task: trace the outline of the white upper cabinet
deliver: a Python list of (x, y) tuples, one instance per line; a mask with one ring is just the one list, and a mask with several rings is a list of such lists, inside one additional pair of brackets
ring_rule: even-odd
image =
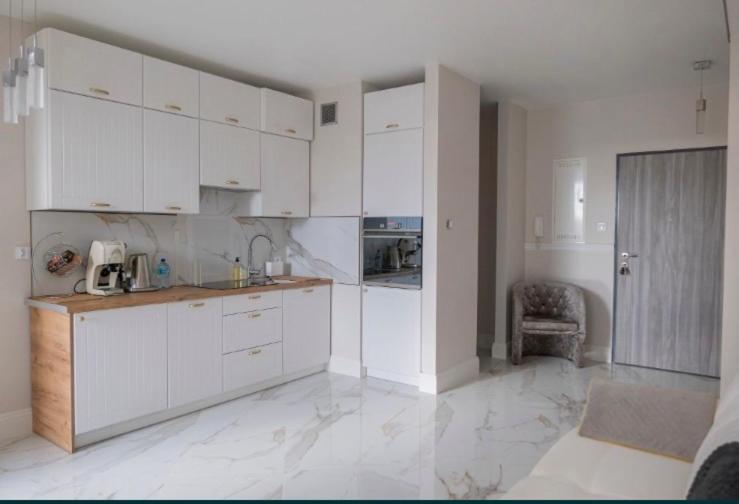
[(265, 88), (261, 88), (261, 130), (268, 133), (306, 140), (313, 140), (313, 102), (308, 100)]
[(168, 322), (168, 407), (172, 408), (210, 397), (222, 393), (222, 297), (167, 304)]
[(195, 214), (199, 212), (199, 167), (198, 156), (199, 120), (152, 110), (144, 110), (144, 212), (184, 214)]
[(331, 296), (330, 285), (310, 288), (287, 290), (283, 293), (283, 369), (286, 375), (303, 370), (326, 364), (330, 355), (331, 325)]
[(261, 162), (262, 184), (260, 196), (262, 205), (261, 211), (254, 212), (259, 216), (282, 217), (309, 217), (309, 145), (307, 141), (266, 134), (261, 134)]
[(39, 32), (39, 44), (45, 51), (48, 86), (53, 89), (62, 90), (89, 96), (136, 105), (142, 105), (142, 55), (134, 52), (53, 29), (47, 28)]
[(423, 127), (424, 89), (424, 83), (368, 93), (364, 94), (364, 134), (379, 133)]
[(365, 135), (364, 151), (363, 192), (363, 216), (423, 216), (423, 130), (419, 128), (378, 135)]
[(260, 190), (260, 133), (248, 129), (205, 121), (200, 121), (200, 185), (235, 190)]
[[(48, 145), (39, 144), (40, 154), (48, 152), (48, 156), (37, 154), (29, 158), (29, 209), (44, 209), (141, 212), (143, 208), (142, 108), (51, 90), (47, 110), (37, 112), (50, 114), (46, 130)], [(33, 185), (34, 177), (40, 173), (46, 174), (38, 177), (47, 179)]]
[(198, 118), (199, 114), (199, 72), (195, 70), (151, 57), (143, 56), (143, 105), (147, 108)]
[(260, 123), (260, 92), (258, 88), (202, 72), (200, 72), (200, 115), (202, 119), (258, 130)]

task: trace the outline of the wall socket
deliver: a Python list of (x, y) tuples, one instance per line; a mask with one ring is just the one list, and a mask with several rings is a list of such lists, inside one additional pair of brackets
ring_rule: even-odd
[(26, 261), (31, 260), (31, 246), (15, 246), (15, 260), (22, 260)]
[(607, 226), (605, 222), (599, 222), (596, 224), (596, 228), (598, 232), (606, 232)]

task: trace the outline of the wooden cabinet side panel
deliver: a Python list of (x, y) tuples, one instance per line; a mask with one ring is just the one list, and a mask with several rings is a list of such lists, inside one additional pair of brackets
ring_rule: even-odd
[(69, 452), (74, 451), (73, 410), (73, 391), (71, 320), (70, 315), (30, 308), (32, 376), (32, 399), (33, 431)]

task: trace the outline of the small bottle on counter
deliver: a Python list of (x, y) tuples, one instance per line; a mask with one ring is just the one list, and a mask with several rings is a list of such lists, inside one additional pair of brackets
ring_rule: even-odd
[(242, 281), (245, 277), (245, 273), (243, 268), (240, 262), (240, 258), (236, 256), (232, 269), (232, 280), (237, 281)]
[(156, 268), (156, 272), (155, 276), (158, 287), (162, 289), (170, 287), (170, 267), (167, 262), (165, 258), (162, 258)]

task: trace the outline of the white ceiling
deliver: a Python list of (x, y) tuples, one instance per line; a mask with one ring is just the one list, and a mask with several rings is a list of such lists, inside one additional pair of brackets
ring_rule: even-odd
[[(698, 77), (691, 69), (692, 60), (711, 58), (717, 65), (705, 75), (706, 83), (728, 82), (728, 48), (721, 0), (38, 0), (40, 25), (52, 26), (255, 84), (273, 86), (293, 93), (362, 79), (382, 87), (421, 80), (426, 62), (440, 62), (482, 84), (484, 100), (514, 99), (532, 106), (620, 95), (657, 89), (697, 85)], [(22, 0), (13, 0), (17, 12)], [(27, 14), (33, 1), (26, 0)]]

